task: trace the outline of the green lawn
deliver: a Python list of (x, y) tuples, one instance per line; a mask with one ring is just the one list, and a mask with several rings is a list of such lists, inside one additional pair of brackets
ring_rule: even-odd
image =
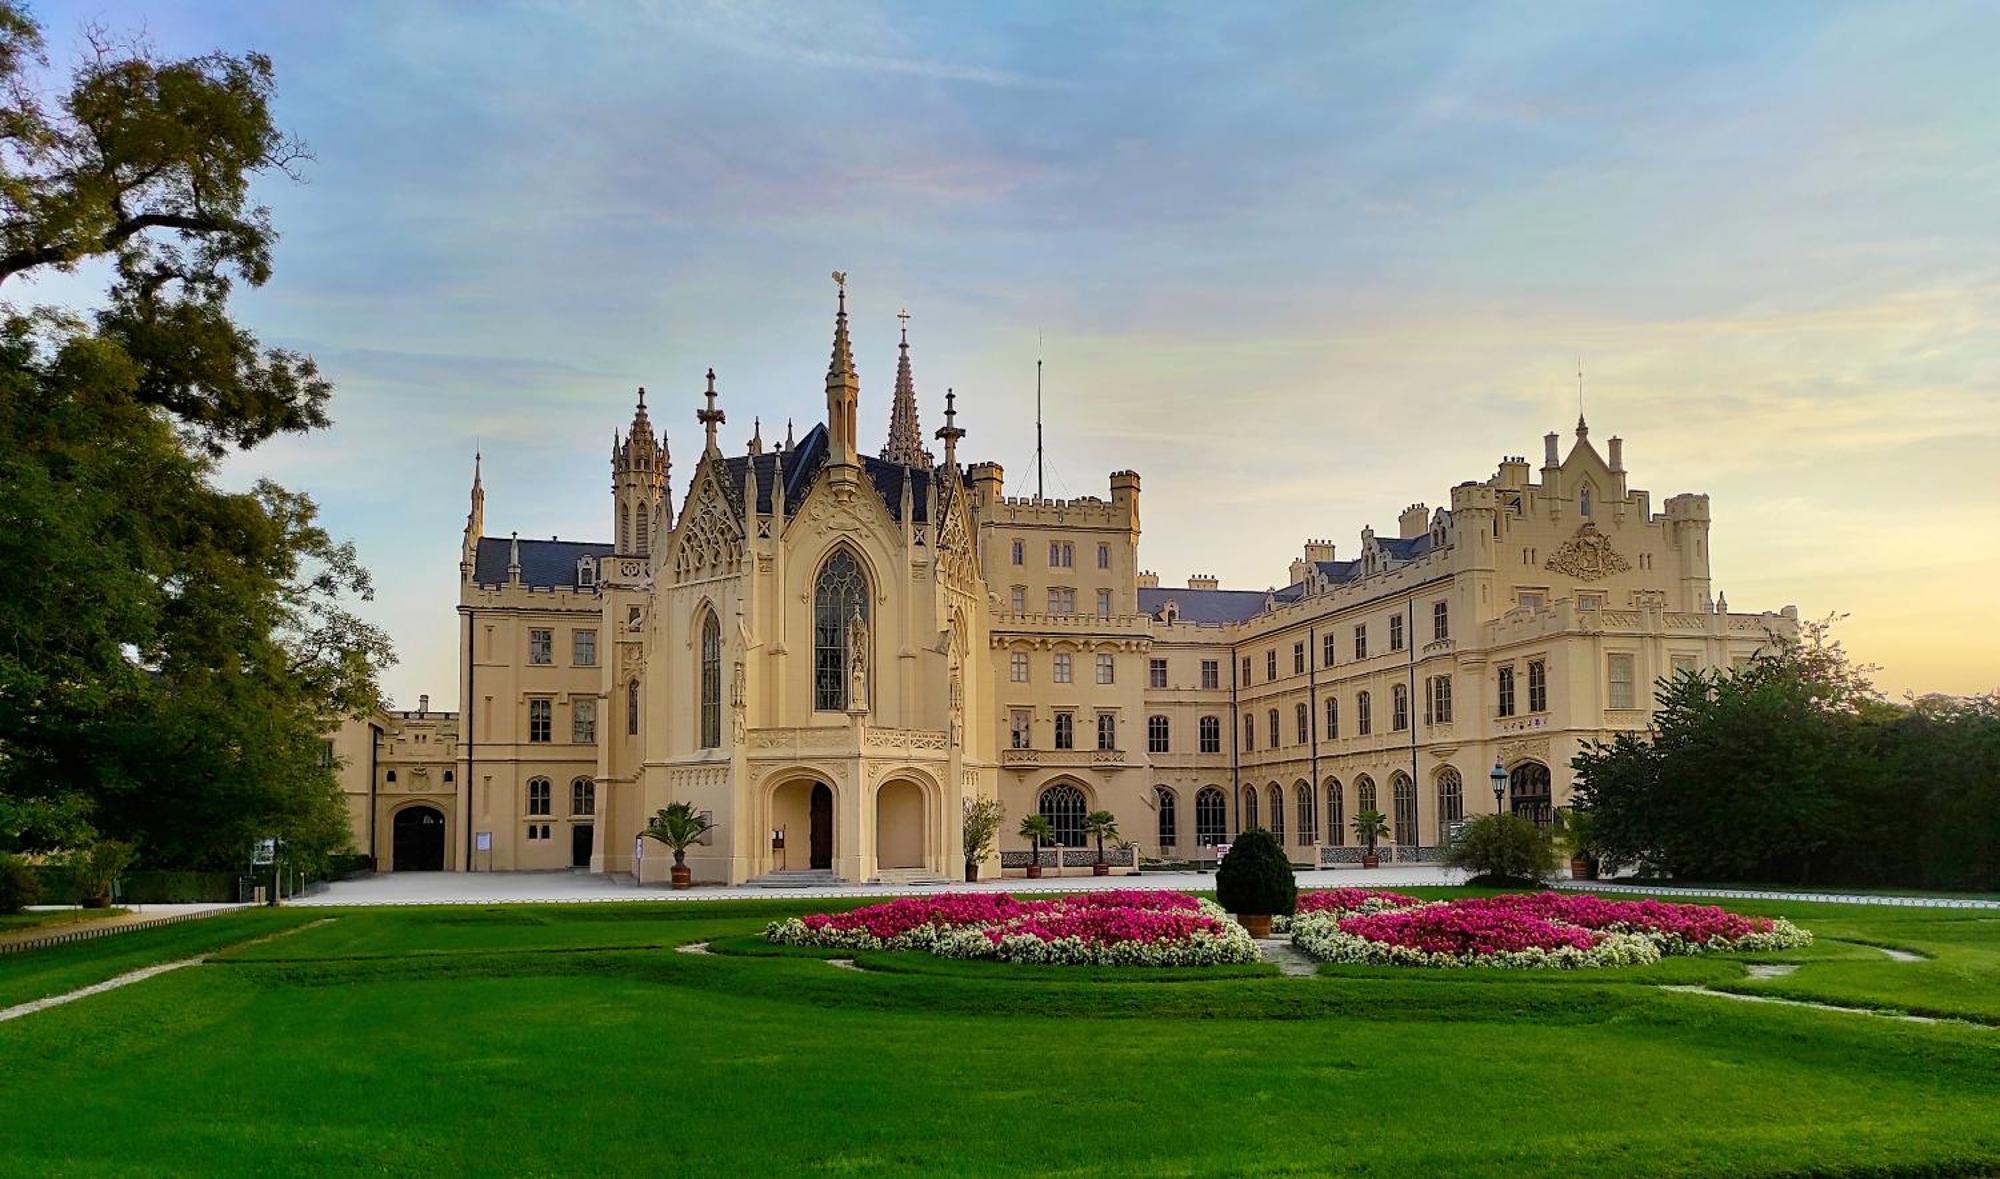
[[(1659, 991), (1659, 981), (1740, 988), (2000, 1021), (2000, 922), (1991, 915), (1800, 904), (1740, 906), (1789, 915), (1821, 936), (1812, 948), (1764, 958), (1800, 966), (1784, 980), (1749, 982), (1731, 959), (1677, 959), (1644, 970), (1543, 975), (1333, 969), (1289, 979), (1258, 966), (1217, 972), (1025, 969), (907, 955), (857, 955), (862, 972), (833, 969), (815, 953), (762, 946), (755, 930), (799, 901), (743, 903), (256, 912), (82, 944), (53, 968), (0, 958), (0, 993), (81, 982), (316, 921), (284, 936), (224, 951), (211, 963), (0, 1026), (0, 1068), (13, 1109), (47, 1114), (0, 1120), (0, 1171), (23, 1174), (460, 1173), (1017, 1173), (1732, 1174), (1982, 1174), (2000, 1167), (2000, 1030), (1954, 1022), (1932, 1025)], [(1928, 954), (1924, 962), (1894, 963), (1876, 944)], [(710, 941), (707, 956), (669, 948)]]
[(66, 925), (124, 915), (129, 911), (118, 907), (108, 907), (103, 909), (70, 908), (30, 911), (13, 914), (0, 914), (0, 939), (52, 931)]

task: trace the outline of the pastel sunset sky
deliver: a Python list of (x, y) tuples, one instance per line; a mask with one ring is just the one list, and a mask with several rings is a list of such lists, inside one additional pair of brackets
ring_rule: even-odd
[[(608, 448), (642, 383), (686, 480), (700, 444), (693, 416), (706, 367), (718, 371), (729, 450), (821, 419), (835, 268), (849, 271), (867, 446), (885, 433), (899, 308), (906, 305), (926, 432), (955, 386), (969, 455), (1003, 462), (1013, 491), (1031, 490), (1036, 339), (1046, 360), (1050, 494), (1104, 494), (1112, 468), (1144, 476), (1142, 561), (1171, 585), (1198, 570), (1241, 588), (1280, 584), (1304, 537), (1329, 536), (1350, 556), (1364, 524), (1389, 532), (1404, 504), (1429, 502), (1575, 424), (1579, 360), (1593, 438), (1621, 434), (1634, 487), (1713, 496), (1715, 584), (1736, 608), (1850, 613), (1838, 632), (1888, 690), (1990, 691), (2000, 685), (2000, 15), (1992, 3), (1333, 5), (413, 3), (44, 3), (54, 59), (72, 61), (85, 22), (145, 31), (164, 53), (263, 50), (278, 67), (278, 117), (315, 151), (303, 185), (272, 178), (260, 190), (282, 233), (274, 282), (239, 303), (264, 339), (311, 352), (336, 382), (335, 428), (231, 459), (231, 483), (267, 473), (312, 493), (377, 574), (368, 615), (391, 630), (402, 657), (385, 682), (400, 705), (455, 703), (457, 552), (475, 446), (484, 449), (488, 534), (595, 539), (609, 535)], [(88, 273), (31, 288), (31, 300), (87, 300)]]

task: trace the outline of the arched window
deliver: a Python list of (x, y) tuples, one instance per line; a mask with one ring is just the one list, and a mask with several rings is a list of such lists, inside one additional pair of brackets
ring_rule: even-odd
[(1410, 719), (1408, 685), (1400, 683), (1392, 685), (1392, 731), (1400, 731), (1408, 730)]
[(1258, 789), (1253, 786), (1244, 786), (1243, 791), (1243, 804), (1240, 830), (1245, 831), (1259, 828), (1258, 803)]
[(635, 678), (628, 683), (627, 690), (626, 711), (627, 733), (634, 736), (638, 735), (640, 722), (640, 682)]
[(1398, 771), (1392, 778), (1392, 837), (1397, 846), (1418, 846), (1419, 834), (1417, 827), (1417, 804), (1415, 783), (1406, 775)]
[(1372, 700), (1369, 692), (1364, 691), (1357, 694), (1356, 703), (1356, 730), (1358, 735), (1363, 736), (1371, 735), (1372, 729)]
[(700, 721), (699, 742), (700, 748), (716, 748), (720, 746), (721, 720), (721, 634), (718, 620), (713, 612), (705, 612), (701, 628), (699, 681)]
[(1220, 720), (1217, 716), (1203, 716), (1199, 720), (1200, 753), (1214, 754), (1221, 753)]
[(1270, 830), (1281, 844), (1285, 833), (1285, 803), (1283, 789), (1276, 783), (1271, 783), (1268, 788), (1268, 796), (1270, 816)]
[(637, 505), (635, 535), (635, 552), (642, 557), (649, 555), (651, 530), (648, 507), (642, 502)]
[(866, 580), (860, 565), (845, 548), (836, 550), (823, 567), (814, 586), (814, 708), (823, 711), (842, 711), (863, 702), (849, 700), (850, 677), (849, 662), (850, 625), (857, 616), (863, 624), (863, 635), (870, 618)]
[(1270, 748), (1277, 749), (1281, 744), (1280, 715), (1276, 708), (1267, 710), (1267, 724)]
[(1154, 754), (1164, 754), (1170, 752), (1170, 722), (1168, 716), (1156, 714), (1148, 717), (1147, 723), (1148, 741), (1148, 752)]
[(1592, 515), (1592, 493), (1589, 485), (1585, 484), (1579, 490), (1579, 505), (1580, 515), (1587, 518)]
[(573, 816), (593, 816), (595, 812), (595, 782), (589, 778), (580, 777), (572, 781), (572, 801), (571, 812)]
[(1083, 792), (1071, 784), (1057, 784), (1043, 791), (1038, 802), (1038, 813), (1048, 819), (1054, 830), (1053, 845), (1061, 847), (1085, 847), (1084, 822), (1087, 806)]
[(1295, 705), (1295, 720), (1296, 740), (1297, 744), (1306, 744), (1310, 741), (1309, 726), (1310, 717), (1308, 705), (1302, 701)]
[(1345, 842), (1345, 815), (1343, 786), (1337, 778), (1330, 778), (1325, 782), (1327, 843), (1341, 847)]
[(1221, 789), (1212, 785), (1201, 788), (1197, 793), (1195, 801), (1196, 839), (1200, 846), (1212, 846), (1222, 843), (1227, 837), (1227, 810), (1226, 797)]
[(1449, 839), (1452, 827), (1463, 819), (1463, 784), (1461, 775), (1455, 768), (1448, 766), (1440, 770), (1436, 777), (1439, 845), (1446, 843)]
[(1302, 781), (1296, 783), (1294, 788), (1297, 812), (1297, 840), (1300, 846), (1311, 846), (1318, 841), (1318, 826), (1314, 792), (1309, 783)]
[(1242, 728), (1243, 748), (1244, 752), (1253, 752), (1255, 748), (1255, 723), (1254, 714), (1246, 712), (1242, 716)]
[(1325, 702), (1325, 735), (1328, 740), (1339, 738), (1339, 709), (1337, 697), (1329, 695)]
[(1378, 810), (1376, 785), (1370, 776), (1363, 774), (1356, 779), (1356, 787), (1357, 815), (1363, 812)]
[(1551, 774), (1548, 766), (1538, 762), (1525, 762), (1511, 770), (1509, 777), (1510, 812), (1546, 828), (1552, 820)]
[(1157, 840), (1159, 848), (1163, 850), (1175, 847), (1177, 843), (1177, 804), (1175, 795), (1171, 790), (1163, 786), (1156, 786), (1157, 820)]

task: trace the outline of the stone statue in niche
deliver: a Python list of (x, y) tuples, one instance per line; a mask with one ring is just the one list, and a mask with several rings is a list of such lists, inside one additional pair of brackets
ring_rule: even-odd
[(847, 655), (849, 682), (848, 711), (855, 713), (867, 712), (867, 627), (857, 606), (850, 618), (847, 629)]

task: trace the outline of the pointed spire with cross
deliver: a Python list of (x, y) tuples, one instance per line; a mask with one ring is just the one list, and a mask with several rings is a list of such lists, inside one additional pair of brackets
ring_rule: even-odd
[(901, 329), (898, 364), (888, 439), (881, 456), (885, 460), (908, 466), (930, 466), (931, 457), (922, 446), (907, 334), (910, 315), (906, 308), (898, 312)]
[(712, 366), (706, 373), (707, 386), (705, 393), (706, 407), (696, 412), (697, 421), (704, 427), (706, 435), (705, 452), (718, 453), (717, 428), (726, 421), (726, 415), (717, 406), (716, 374)]

